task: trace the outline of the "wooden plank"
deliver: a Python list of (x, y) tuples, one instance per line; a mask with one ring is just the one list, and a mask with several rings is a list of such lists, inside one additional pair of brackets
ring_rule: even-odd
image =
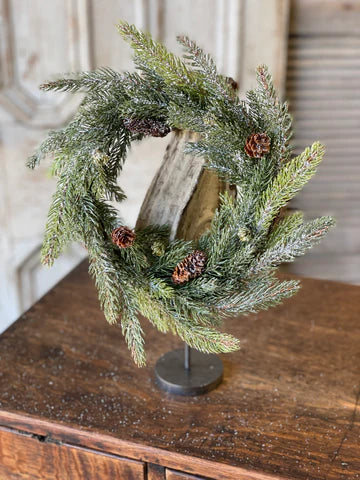
[(172, 133), (172, 137), (166, 151), (164, 159), (147, 192), (138, 216), (137, 223), (137, 228), (143, 228), (150, 224), (169, 225), (171, 228), (171, 237), (175, 238), (181, 217), (195, 189), (203, 167), (204, 159), (183, 154), (185, 144), (190, 141), (194, 141), (197, 137), (194, 133), (188, 132), (177, 131)]
[(315, 33), (320, 35), (332, 33), (334, 37), (340, 34), (359, 33), (359, 26), (360, 2), (357, 0), (291, 0), (291, 7), (290, 28), (293, 33), (298, 35), (311, 34)]
[(295, 152), (298, 153), (315, 140), (319, 140), (326, 145), (325, 159), (316, 176), (293, 201), (294, 206), (304, 210), (309, 217), (321, 214), (331, 214), (338, 219), (338, 230), (331, 233), (324, 243), (324, 249), (320, 255), (320, 250), (310, 252), (304, 259), (299, 259), (290, 269), (295, 272), (320, 278), (330, 278), (359, 283), (360, 278), (356, 271), (360, 254), (360, 245), (357, 241), (360, 235), (360, 194), (359, 190), (360, 168), (358, 160), (360, 116), (360, 91), (357, 79), (360, 74), (360, 39), (359, 35), (360, 13), (360, 0), (349, 1), (321, 0), (292, 0), (287, 79), (287, 96), (291, 112), (294, 117), (294, 138)]
[(81, 480), (95, 478), (103, 480), (112, 480), (116, 478), (123, 478), (129, 480), (137, 480), (144, 479), (144, 464), (133, 460), (125, 459), (102, 453), (67, 445), (52, 443), (51, 439), (44, 437), (24, 435), (0, 429), (0, 478), (8, 480), (52, 480), (56, 479), (67, 480)]
[(165, 469), (163, 466), (150, 463), (148, 464), (147, 465), (147, 475), (146, 479), (149, 480), (165, 480), (165, 473), (166, 475)]
[(289, 9), (290, 3), (288, 0), (247, 0), (245, 5), (243, 18), (242, 55), (241, 75), (239, 79), (241, 96), (255, 85), (255, 77), (254, 73), (257, 66), (264, 63), (268, 65), (278, 91), (283, 95), (285, 86), (287, 50)]
[(91, 432), (85, 428), (80, 429), (69, 427), (59, 424), (0, 410), (0, 429), (5, 430), (9, 427), (19, 430), (25, 435), (31, 433), (37, 436), (50, 437), (56, 442), (64, 443), (84, 449), (91, 449), (100, 451), (110, 455), (123, 456), (139, 461), (156, 464), (173, 469), (179, 469), (190, 474), (207, 475), (210, 470), (213, 476), (213, 480), (254, 480), (287, 480), (286, 477), (258, 472), (251, 468), (243, 468), (200, 458), (162, 449), (152, 447), (147, 444), (134, 443), (107, 435)]
[[(356, 252), (347, 254), (341, 253), (340, 245), (337, 251), (334, 252), (330, 245), (325, 253), (319, 248), (299, 260), (296, 264), (292, 266), (291, 271), (296, 274), (301, 275), (305, 274), (314, 278), (322, 278), (326, 280), (332, 280), (332, 270), (336, 271), (337, 278), (342, 281), (360, 285), (360, 254)], [(330, 260), (332, 269), (329, 272), (329, 264)], [(343, 248), (346, 249), (346, 243)]]
[[(166, 472), (166, 480), (207, 480), (203, 477), (196, 476), (190, 475), (185, 473), (167, 469)], [(210, 480), (210, 477), (206, 477), (209, 478)], [(209, 474), (211, 474), (210, 471)]]
[[(181, 344), (174, 336), (162, 335), (142, 319), (148, 346), (148, 367), (140, 369), (134, 367), (118, 327), (107, 325), (99, 308), (95, 290), (84, 264), (46, 296), (0, 337), (0, 424), (44, 436), (50, 435), (54, 440), (145, 462), (159, 464), (167, 468), (205, 477), (211, 472), (214, 477), (231, 480), (297, 479), (318, 480), (326, 476), (328, 480), (340, 480), (338, 468), (343, 468), (343, 478), (353, 479), (360, 469), (360, 424), (352, 421), (360, 385), (358, 372), (360, 333), (360, 288), (348, 285), (305, 279), (299, 294), (281, 306), (259, 314), (227, 321), (226, 329), (242, 339), (242, 350), (222, 357), (225, 367), (224, 382), (210, 394), (192, 398), (173, 397), (165, 394), (156, 387), (152, 368), (161, 354)], [(351, 426), (352, 434), (346, 441), (342, 441)], [(335, 456), (336, 469), (328, 463)]]
[(210, 225), (215, 210), (219, 203), (219, 193), (226, 189), (226, 185), (213, 173), (203, 169), (204, 159), (183, 153), (187, 142), (195, 141), (199, 138), (197, 134), (187, 131), (175, 131), (167, 148), (164, 159), (147, 192), (139, 213), (137, 224), (137, 228), (143, 228), (150, 224), (169, 225), (171, 239), (176, 237), (190, 240), (198, 238)]

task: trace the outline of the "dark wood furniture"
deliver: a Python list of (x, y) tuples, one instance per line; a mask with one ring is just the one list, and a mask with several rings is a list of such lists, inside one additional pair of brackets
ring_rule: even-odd
[(263, 313), (229, 321), (226, 327), (243, 340), (242, 351), (222, 356), (225, 367), (225, 379), (219, 388), (209, 394), (193, 398), (172, 397), (160, 391), (154, 383), (153, 367), (159, 355), (181, 344), (177, 338), (160, 334), (144, 322), (148, 347), (148, 368), (134, 368), (118, 327), (107, 325), (99, 308), (95, 290), (87, 273), (87, 264), (82, 264), (4, 333), (0, 338), (0, 479), (86, 479), (117, 479), (180, 480), (198, 478), (256, 480), (286, 479), (331, 480), (360, 478), (360, 414), (358, 405), (360, 393), (360, 288), (333, 282), (304, 279), (301, 292), (278, 308)]

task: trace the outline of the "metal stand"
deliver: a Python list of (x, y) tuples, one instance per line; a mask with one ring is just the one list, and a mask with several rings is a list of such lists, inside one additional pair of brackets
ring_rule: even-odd
[(188, 396), (193, 396), (203, 394), (212, 390), (218, 386), (222, 379), (223, 373), (223, 364), (219, 357), (213, 354), (205, 354), (190, 348), (186, 343), (183, 349), (173, 350), (163, 355), (157, 362), (155, 368), (156, 380), (161, 389), (173, 394)]

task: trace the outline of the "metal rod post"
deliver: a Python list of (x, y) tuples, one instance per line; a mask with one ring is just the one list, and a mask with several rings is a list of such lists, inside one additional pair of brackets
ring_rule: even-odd
[(223, 366), (221, 360), (215, 354), (206, 354), (191, 348), (185, 343), (183, 347), (166, 353), (157, 361), (155, 369), (157, 384), (164, 390), (172, 394), (187, 395), (191, 396), (209, 392), (213, 389), (221, 382), (223, 373)]
[(188, 344), (185, 343), (184, 348), (184, 367), (186, 371), (190, 371), (191, 367), (191, 350)]

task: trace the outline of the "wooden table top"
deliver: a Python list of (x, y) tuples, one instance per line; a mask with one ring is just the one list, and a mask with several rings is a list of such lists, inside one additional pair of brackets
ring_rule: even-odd
[(303, 278), (301, 292), (277, 308), (251, 316), (233, 319), (227, 322), (227, 329), (242, 340), (242, 349), (238, 352), (221, 356), (225, 367), (223, 383), (214, 391), (203, 396), (188, 398), (170, 396), (159, 390), (154, 383), (153, 367), (161, 354), (182, 344), (176, 337), (159, 333), (144, 320), (149, 367), (137, 369), (132, 362), (118, 327), (107, 324), (100, 310), (94, 286), (87, 273), (87, 265), (83, 263), (4, 333), (0, 338), (0, 424), (38, 433), (50, 430), (55, 437), (59, 433), (71, 435), (73, 441), (97, 448), (107, 442), (115, 452), (117, 444), (128, 445), (138, 453), (137, 446), (145, 446), (142, 451), (143, 458), (150, 451), (171, 461), (178, 455), (187, 455), (224, 464), (224, 478), (233, 478), (230, 466), (244, 469), (250, 479), (360, 479), (360, 288), (339, 283)]

